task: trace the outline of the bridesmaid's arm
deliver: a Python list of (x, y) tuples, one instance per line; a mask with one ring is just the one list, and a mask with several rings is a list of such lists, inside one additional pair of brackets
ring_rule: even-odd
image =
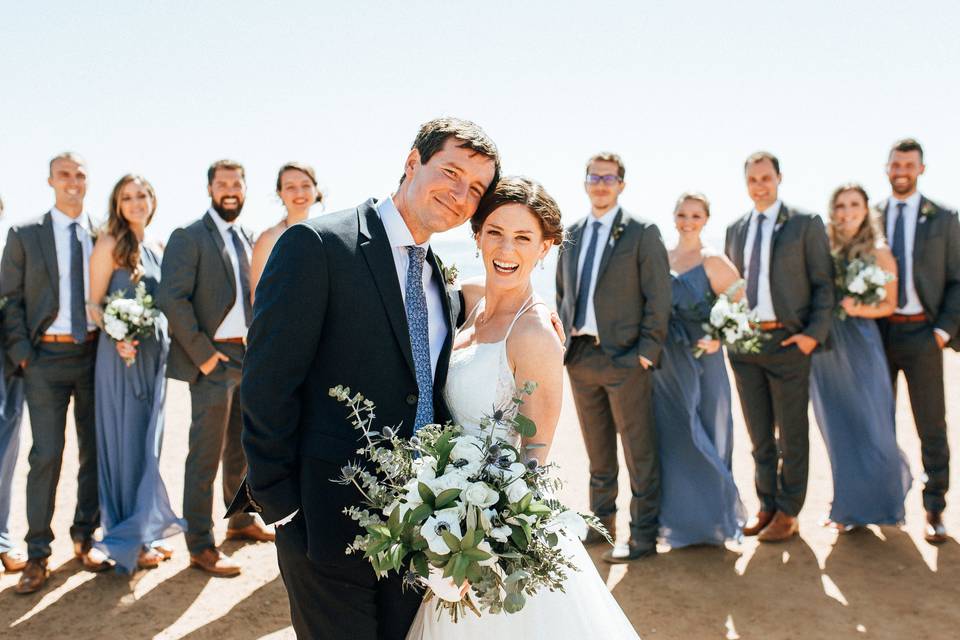
[(563, 347), (553, 327), (549, 311), (542, 305), (538, 305), (518, 320), (507, 342), (507, 356), (519, 387), (528, 382), (535, 382), (537, 387), (533, 394), (522, 398), (524, 402), (520, 412), (536, 424), (537, 430), (534, 437), (522, 439), (522, 445), (538, 444), (542, 446), (530, 450), (527, 457), (537, 459), (538, 463), (545, 464), (558, 422), (562, 400), (563, 382)]
[(105, 233), (99, 236), (91, 254), (89, 272), (89, 279), (90, 289), (87, 304), (88, 314), (95, 323), (102, 328), (102, 305), (106, 296), (112, 274), (115, 268), (113, 252), (117, 242), (112, 235)]
[(899, 277), (896, 260), (888, 246), (884, 245), (876, 249), (875, 255), (877, 266), (895, 277), (885, 285), (886, 294), (884, 300), (875, 305), (863, 305), (855, 303), (849, 298), (842, 299), (841, 304), (849, 316), (875, 319), (889, 316), (895, 311), (898, 294), (898, 285), (897, 278)]
[[(742, 278), (733, 263), (724, 255), (718, 254), (706, 256), (703, 263), (713, 293), (718, 296), (725, 293), (737, 282)], [(744, 287), (740, 287), (731, 297), (733, 301), (740, 301), (744, 295)]]
[(274, 247), (279, 236), (274, 228), (270, 228), (260, 235), (253, 247), (250, 268), (250, 290), (251, 304), (254, 302), (256, 289), (258, 283), (261, 277), (267, 261)]

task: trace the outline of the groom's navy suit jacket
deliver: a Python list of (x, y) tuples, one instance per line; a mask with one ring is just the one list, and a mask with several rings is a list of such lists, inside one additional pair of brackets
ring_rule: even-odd
[[(241, 389), (243, 416), (242, 440), (248, 463), (247, 482), (234, 506), (260, 512), (266, 523), (277, 521), (299, 509), (306, 524), (308, 557), (315, 562), (343, 562), (345, 548), (361, 531), (357, 524), (342, 513), (345, 506), (358, 505), (361, 498), (355, 488), (333, 483), (343, 465), (357, 458), (359, 432), (347, 421), (347, 408), (327, 393), (335, 385), (345, 385), (376, 403), (376, 426), (398, 426), (401, 436), (412, 436), (418, 393), (405, 309), (390, 244), (372, 199), (356, 208), (319, 217), (289, 228), (276, 243), (256, 291), (253, 323), (249, 331)], [(442, 396), (459, 306), (459, 296), (447, 295), (442, 268), (432, 250), (427, 256), (441, 289), (448, 330), (434, 378), (435, 421), (442, 422), (450, 417)]]

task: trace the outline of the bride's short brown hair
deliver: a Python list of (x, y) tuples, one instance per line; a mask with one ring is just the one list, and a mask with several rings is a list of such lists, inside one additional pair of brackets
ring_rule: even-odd
[(524, 206), (538, 219), (544, 239), (549, 240), (556, 245), (561, 245), (564, 235), (564, 230), (561, 220), (561, 212), (555, 200), (548, 194), (540, 183), (522, 176), (508, 176), (500, 179), (495, 189), (482, 199), (475, 214), (471, 219), (471, 226), (474, 236), (478, 235), (486, 218), (502, 205), (519, 204)]

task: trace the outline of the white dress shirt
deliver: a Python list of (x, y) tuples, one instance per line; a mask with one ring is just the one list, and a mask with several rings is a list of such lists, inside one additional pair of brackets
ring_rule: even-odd
[(762, 212), (765, 217), (761, 230), (760, 261), (756, 311), (759, 322), (768, 322), (777, 320), (772, 298), (770, 282), (770, 270), (772, 243), (772, 238), (776, 225), (776, 220), (779, 215), (782, 205), (779, 199), (766, 210), (761, 212), (755, 209), (751, 214), (744, 250), (744, 278), (749, 283), (751, 259), (758, 226), (758, 217)]
[(906, 292), (906, 303), (903, 307), (895, 309), (898, 314), (911, 315), (924, 313), (914, 282), (913, 252), (919, 213), (921, 194), (917, 192), (905, 200), (898, 200), (895, 196), (889, 199), (887, 209), (887, 237), (892, 248), (894, 237), (894, 232), (898, 210), (897, 203), (902, 202), (906, 205), (903, 210), (904, 220), (905, 265), (904, 272), (897, 277), (905, 278)]
[[(247, 330), (244, 310), (243, 295), (238, 257), (230, 229), (234, 227), (235, 222), (226, 222), (212, 207), (207, 211), (217, 226), (222, 238), (233, 268), (236, 294), (234, 303), (215, 333), (214, 340), (223, 340), (235, 338), (246, 338)], [(246, 254), (248, 266), (250, 264), (252, 248), (242, 231), (238, 229), (237, 234), (240, 238)]]
[[(54, 321), (47, 330), (47, 334), (69, 335), (72, 331), (71, 300), (71, 225), (75, 222), (80, 223), (77, 232), (83, 251), (83, 275), (85, 295), (89, 295), (89, 264), (93, 246), (90, 221), (88, 215), (84, 212), (75, 219), (70, 217), (55, 207), (50, 210), (52, 220), (57, 260), (59, 291), (59, 311)], [(87, 331), (94, 331), (97, 327), (87, 316)], [(84, 309), (86, 309), (86, 300), (84, 300)]]
[(618, 205), (599, 218), (591, 214), (587, 217), (580, 247), (577, 269), (577, 287), (574, 291), (579, 291), (579, 284), (582, 277), (587, 252), (594, 233), (594, 222), (599, 222), (601, 226), (597, 231), (597, 243), (593, 261), (586, 313), (583, 326), (572, 331), (572, 335), (577, 336), (586, 335), (599, 337), (599, 333), (594, 304), (594, 297), (601, 259), (604, 251), (610, 239), (613, 222), (621, 207)]
[[(393, 256), (401, 293), (405, 303), (407, 275), (409, 260), (408, 246), (417, 244), (390, 196), (379, 201), (376, 206), (377, 211), (384, 226)], [(438, 360), (447, 336), (448, 328), (444, 316), (444, 310), (441, 296), (446, 294), (432, 277), (432, 267), (429, 260), (425, 259), (422, 274), (422, 285), (426, 296), (431, 362), (431, 372), (435, 379)], [(417, 245), (428, 251), (430, 241)]]

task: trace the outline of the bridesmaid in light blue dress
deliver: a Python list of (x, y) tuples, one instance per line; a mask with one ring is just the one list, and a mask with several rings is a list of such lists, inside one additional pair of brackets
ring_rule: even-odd
[[(660, 368), (654, 374), (654, 412), (658, 434), (661, 476), (660, 538), (672, 547), (706, 544), (722, 545), (727, 539), (739, 539), (745, 515), (731, 471), (732, 435), (731, 391), (720, 342), (705, 339), (702, 324), (708, 319), (713, 296), (726, 291), (740, 278), (735, 268), (723, 255), (704, 248), (699, 235), (709, 216), (709, 202), (702, 194), (684, 193), (678, 201), (674, 215), (679, 237), (678, 245), (669, 252), (672, 274), (673, 311), (668, 339), (664, 347)], [(697, 347), (705, 351), (698, 359), (693, 355)]]
[[(158, 541), (184, 531), (185, 523), (173, 513), (165, 486), (159, 472), (159, 457), (163, 434), (166, 383), (165, 370), (169, 344), (165, 318), (161, 315), (153, 335), (139, 339), (134, 346), (116, 343), (104, 332), (100, 333), (96, 363), (96, 426), (100, 498), (103, 539), (99, 546), (116, 562), (118, 570), (129, 573), (138, 568), (154, 568), (172, 552)], [(133, 298), (137, 283), (144, 283), (147, 293), (155, 295), (160, 279), (160, 256), (143, 242), (143, 232), (157, 207), (153, 187), (142, 177), (127, 175), (118, 182), (112, 193), (107, 231), (98, 239), (91, 258), (91, 299), (101, 301), (107, 296), (122, 291), (125, 298)], [(136, 357), (129, 367), (123, 358)]]
[[(881, 336), (874, 319), (892, 314), (897, 302), (897, 282), (893, 279), (886, 287), (886, 299), (873, 306), (855, 304), (848, 296), (840, 302), (848, 318), (834, 317), (831, 330), (832, 349), (813, 354), (811, 374), (811, 395), (815, 416), (826, 445), (832, 468), (834, 496), (828, 524), (842, 531), (869, 524), (895, 525), (904, 522), (904, 500), (913, 480), (906, 459), (896, 442), (895, 423), (895, 403)], [(832, 250), (842, 268), (855, 257), (872, 260), (889, 274), (897, 275), (896, 259), (884, 241), (878, 224), (869, 211), (867, 194), (860, 185), (846, 184), (834, 191), (830, 203), (830, 220), (827, 226)]]

